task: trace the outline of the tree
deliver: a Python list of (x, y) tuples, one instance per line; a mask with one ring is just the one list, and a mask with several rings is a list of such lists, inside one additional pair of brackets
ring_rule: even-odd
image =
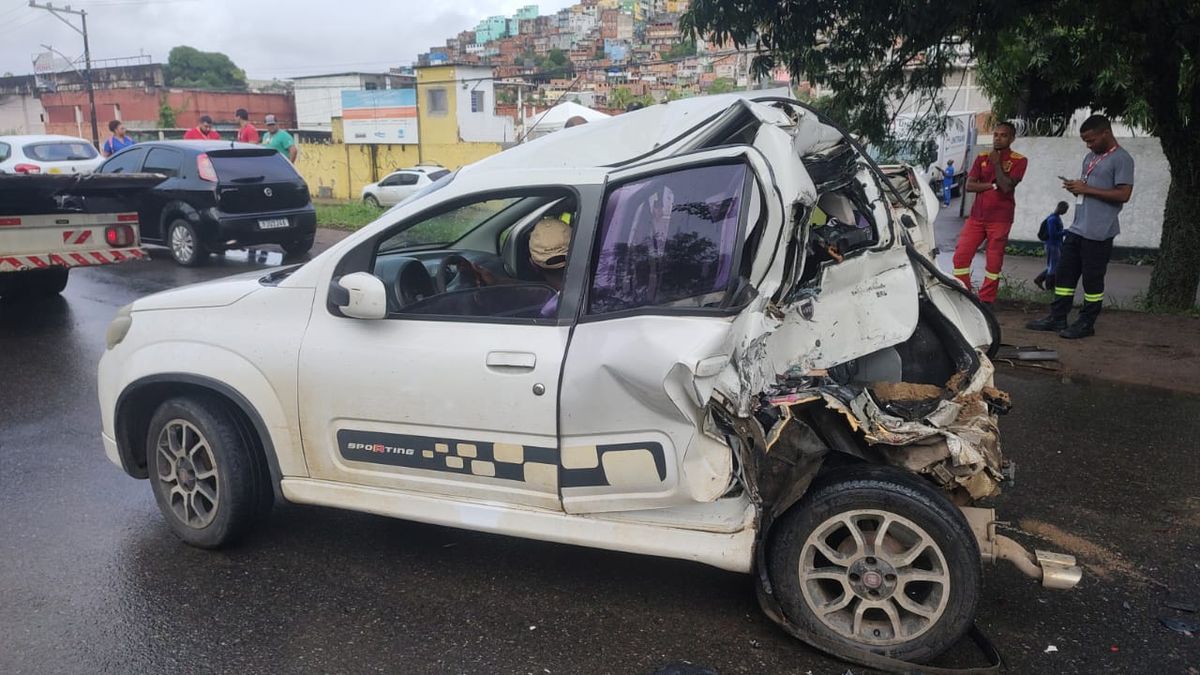
[(1064, 125), (1076, 108), (1087, 107), (1141, 126), (1160, 138), (1171, 172), (1159, 256), (1151, 281), (1149, 302), (1165, 308), (1191, 307), (1200, 281), (1200, 3), (1149, 0), (970, 0), (950, 4), (929, 0), (895, 3), (872, 0), (694, 0), (680, 22), (684, 30), (720, 43), (729, 40), (740, 46), (753, 45), (757, 51), (752, 69), (764, 75), (778, 65), (786, 66), (793, 77), (831, 88), (827, 109), (857, 133), (872, 139), (884, 138), (900, 101), (915, 102), (936, 118), (941, 109), (936, 93), (957, 74), (968, 56), (977, 59), (984, 89), (994, 99), (997, 115), (1017, 115), (1072, 134)]
[(177, 87), (211, 89), (245, 89), (247, 84), (245, 73), (235, 65), (227, 55), (217, 52), (203, 52), (187, 46), (177, 46), (170, 51), (167, 65), (164, 69), (164, 78), (167, 85)]
[(718, 77), (707, 87), (707, 93), (712, 94), (721, 94), (733, 92), (736, 88), (736, 84), (731, 78)]
[(626, 87), (616, 87), (611, 90), (607, 97), (608, 103), (610, 108), (624, 110), (634, 99), (631, 90)]
[(158, 127), (163, 128), (175, 128), (177, 125), (176, 111), (170, 106), (165, 93), (160, 99)]
[(672, 59), (688, 57), (696, 55), (696, 42), (693, 38), (674, 45), (663, 57), (667, 59)]

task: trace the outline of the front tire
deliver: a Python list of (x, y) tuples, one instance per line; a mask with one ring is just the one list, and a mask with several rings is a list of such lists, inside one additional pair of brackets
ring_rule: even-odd
[(166, 241), (173, 259), (180, 265), (191, 267), (199, 264), (207, 257), (207, 252), (202, 243), (194, 226), (184, 219), (176, 219), (168, 225)]
[(218, 548), (234, 542), (264, 513), (271, 502), (270, 480), (257, 457), (251, 441), (227, 405), (213, 397), (185, 396), (169, 399), (160, 405), (151, 420), (146, 441), (148, 473), (159, 509), (173, 532), (188, 544), (202, 548)]
[(376, 208), (382, 208), (381, 204), (378, 199), (378, 198), (373, 195), (369, 194), (363, 198), (364, 203), (365, 203)]
[(974, 621), (982, 586), (981, 558), (975, 538), (962, 513), (938, 491), (914, 475), (892, 467), (857, 465), (836, 470), (823, 477), (773, 528), (768, 551), (768, 572), (786, 616), (803, 630), (848, 646), (907, 661), (924, 662), (939, 656), (962, 638)]

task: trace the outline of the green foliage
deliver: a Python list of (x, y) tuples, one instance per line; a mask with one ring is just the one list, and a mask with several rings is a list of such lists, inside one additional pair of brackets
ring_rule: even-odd
[(683, 58), (696, 55), (696, 41), (693, 39), (689, 39), (675, 45), (663, 56), (668, 59)]
[(627, 87), (616, 87), (611, 90), (607, 96), (609, 108), (624, 109), (635, 100), (632, 93)]
[(556, 67), (561, 67), (569, 64), (569, 60), (566, 54), (560, 49), (555, 48), (550, 50), (546, 58), (546, 62), (549, 66)]
[(730, 78), (719, 77), (712, 82), (706, 90), (708, 94), (722, 94), (732, 92), (736, 90), (736, 83)]
[(1150, 298), (1160, 306), (1191, 307), (1200, 279), (1200, 123), (1200, 2), (1176, 0), (967, 0), (952, 4), (937, 0), (911, 0), (902, 3), (873, 0), (694, 0), (679, 22), (685, 33), (756, 49), (752, 70), (763, 76), (778, 66), (786, 67), (795, 80), (807, 80), (834, 92), (826, 110), (856, 134), (874, 141), (887, 141), (895, 112), (909, 103), (933, 121), (924, 132), (938, 132), (945, 123), (938, 92), (958, 82), (969, 57), (977, 59), (981, 83), (1000, 117), (1018, 116), (1040, 131), (1071, 132), (1065, 124), (1076, 108), (1090, 108), (1144, 127), (1160, 138), (1173, 175), (1163, 219), (1162, 256), (1151, 280)]
[(169, 104), (165, 95), (160, 98), (158, 125), (161, 128), (175, 128), (177, 125), (176, 112)]
[(380, 216), (383, 210), (359, 201), (340, 202), (314, 201), (318, 226), (326, 228), (354, 231), (372, 222)]
[(164, 77), (167, 85), (176, 87), (210, 89), (246, 89), (246, 74), (235, 65), (227, 55), (217, 52), (203, 52), (187, 46), (177, 46), (170, 51), (167, 65), (164, 69)]

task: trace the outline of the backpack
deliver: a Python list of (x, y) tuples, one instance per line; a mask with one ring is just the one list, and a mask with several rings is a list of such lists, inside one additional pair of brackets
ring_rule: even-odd
[(1049, 216), (1047, 216), (1040, 224), (1037, 236), (1040, 241), (1047, 241), (1049, 237), (1048, 226)]

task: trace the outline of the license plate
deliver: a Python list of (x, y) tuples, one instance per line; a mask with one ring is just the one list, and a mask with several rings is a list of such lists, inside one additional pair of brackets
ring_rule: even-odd
[(285, 218), (279, 218), (277, 219), (269, 219), (259, 220), (258, 223), (260, 230), (280, 229), (289, 227), (289, 221)]

